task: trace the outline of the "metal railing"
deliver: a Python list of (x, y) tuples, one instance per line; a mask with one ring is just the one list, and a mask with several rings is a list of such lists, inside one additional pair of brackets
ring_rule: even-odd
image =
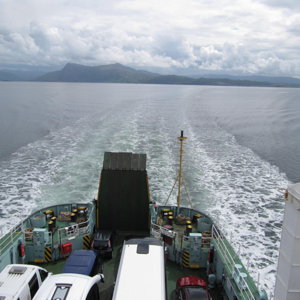
[(247, 279), (250, 275), (246, 272), (247, 277), (242, 277), (238, 270), (235, 269), (236, 264), (241, 263), (236, 261), (237, 255), (229, 245), (228, 241), (226, 239), (215, 226), (213, 226), (212, 233), (213, 240), (218, 252), (222, 257), (225, 266), (230, 277), (231, 275), (236, 284), (235, 286), (238, 290), (239, 294), (239, 299), (248, 300), (254, 300), (256, 299), (250, 287)]
[[(151, 234), (156, 238), (161, 239), (162, 235), (162, 234), (171, 238), (175, 239), (176, 243), (174, 244), (180, 244), (180, 247), (176, 247), (181, 252), (184, 247), (184, 245), (189, 243), (190, 239), (194, 239), (194, 237), (192, 236), (188, 236), (184, 234), (182, 234), (159, 225), (152, 223), (151, 226)], [(212, 238), (212, 236), (202, 236), (201, 241), (201, 247), (208, 248), (210, 245)]]
[(80, 236), (88, 233), (92, 231), (92, 227), (91, 229), (92, 224), (91, 220), (94, 212), (94, 207), (92, 207), (88, 220), (80, 223), (78, 223), (61, 228), (58, 231), (58, 240), (61, 245), (64, 241), (69, 241), (76, 238)]
[(151, 233), (154, 237), (159, 238), (160, 238), (161, 234), (162, 234), (169, 237), (174, 238), (176, 236), (176, 232), (173, 231), (162, 226), (152, 223), (151, 226)]
[(87, 221), (84, 222), (67, 226), (59, 229), (58, 232), (58, 240), (61, 245), (64, 241), (69, 241), (89, 232), (89, 222)]
[(0, 255), (1, 255), (6, 251), (19, 239), (23, 239), (23, 233), (20, 229), (20, 226), (18, 226), (12, 229), (0, 239)]

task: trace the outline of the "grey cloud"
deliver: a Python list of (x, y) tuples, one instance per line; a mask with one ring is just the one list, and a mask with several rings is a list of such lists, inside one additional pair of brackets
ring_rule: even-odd
[(38, 49), (33, 41), (30, 37), (17, 32), (7, 32), (6, 29), (4, 34), (3, 30), (0, 36), (0, 58), (2, 64), (32, 62), (34, 56), (38, 53)]
[(170, 34), (166, 34), (159, 36), (156, 40), (157, 44), (156, 45), (156, 51), (162, 56), (170, 57), (171, 58), (175, 60), (181, 60), (188, 59), (190, 55), (189, 54), (188, 47), (185, 43), (184, 38), (183, 36), (172, 34), (174, 33), (168, 33)]
[(298, 0), (260, 0), (258, 1), (266, 5), (274, 7), (278, 7), (290, 9), (300, 9), (300, 1)]
[(287, 30), (291, 33), (297, 36), (300, 36), (300, 14), (297, 15), (292, 17), (289, 21), (289, 25), (287, 26)]
[(29, 36), (33, 39), (34, 43), (41, 49), (45, 50), (49, 48), (51, 46), (51, 42), (48, 38), (44, 31), (42, 30), (40, 25), (35, 23), (31, 23), (30, 28)]

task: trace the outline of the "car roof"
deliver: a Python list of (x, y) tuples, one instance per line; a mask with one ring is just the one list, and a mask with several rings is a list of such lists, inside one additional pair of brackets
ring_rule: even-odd
[(94, 266), (95, 261), (97, 256), (95, 252), (92, 250), (76, 250), (72, 252), (64, 266), (63, 271), (63, 273), (73, 273), (86, 275), (90, 275)]
[(156, 299), (154, 300), (162, 299), (166, 300), (165, 275), (165, 257), (163, 243), (162, 241), (152, 238), (146, 238), (142, 239), (131, 239), (124, 242), (116, 282), (112, 300), (129, 299)]
[(42, 300), (46, 300), (55, 298), (55, 294), (60, 286), (65, 287), (66, 291), (68, 288), (68, 290), (65, 296), (60, 299), (70, 300), (79, 300), (84, 299), (92, 286), (96, 283), (100, 281), (100, 274), (93, 277), (88, 276), (79, 274), (66, 273), (64, 274), (59, 274), (53, 275), (49, 277), (45, 280), (33, 299)]
[(196, 287), (186, 286), (181, 289), (184, 294), (185, 294), (186, 298), (186, 299), (191, 300), (209, 300), (208, 291), (205, 289), (198, 286)]
[(13, 299), (20, 291), (26, 283), (28, 283), (38, 269), (42, 269), (36, 266), (30, 265), (14, 264), (10, 264), (5, 267), (0, 274), (0, 296), (4, 296), (8, 299)]

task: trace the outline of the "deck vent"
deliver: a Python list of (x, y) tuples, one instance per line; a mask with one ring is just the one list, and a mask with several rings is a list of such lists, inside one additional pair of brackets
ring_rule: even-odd
[(52, 300), (63, 300), (67, 299), (67, 296), (70, 289), (72, 285), (70, 284), (57, 284), (56, 290), (55, 291), (51, 299)]
[(20, 275), (24, 274), (27, 268), (22, 266), (14, 266), (9, 270), (9, 274), (13, 274)]

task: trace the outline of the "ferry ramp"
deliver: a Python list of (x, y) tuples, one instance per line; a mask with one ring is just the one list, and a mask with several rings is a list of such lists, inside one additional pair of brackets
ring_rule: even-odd
[(128, 232), (138, 235), (149, 235), (150, 231), (149, 200), (150, 202), (146, 164), (146, 154), (121, 153), (105, 152), (104, 157), (103, 166), (100, 178), (97, 206), (97, 230), (106, 230)]

